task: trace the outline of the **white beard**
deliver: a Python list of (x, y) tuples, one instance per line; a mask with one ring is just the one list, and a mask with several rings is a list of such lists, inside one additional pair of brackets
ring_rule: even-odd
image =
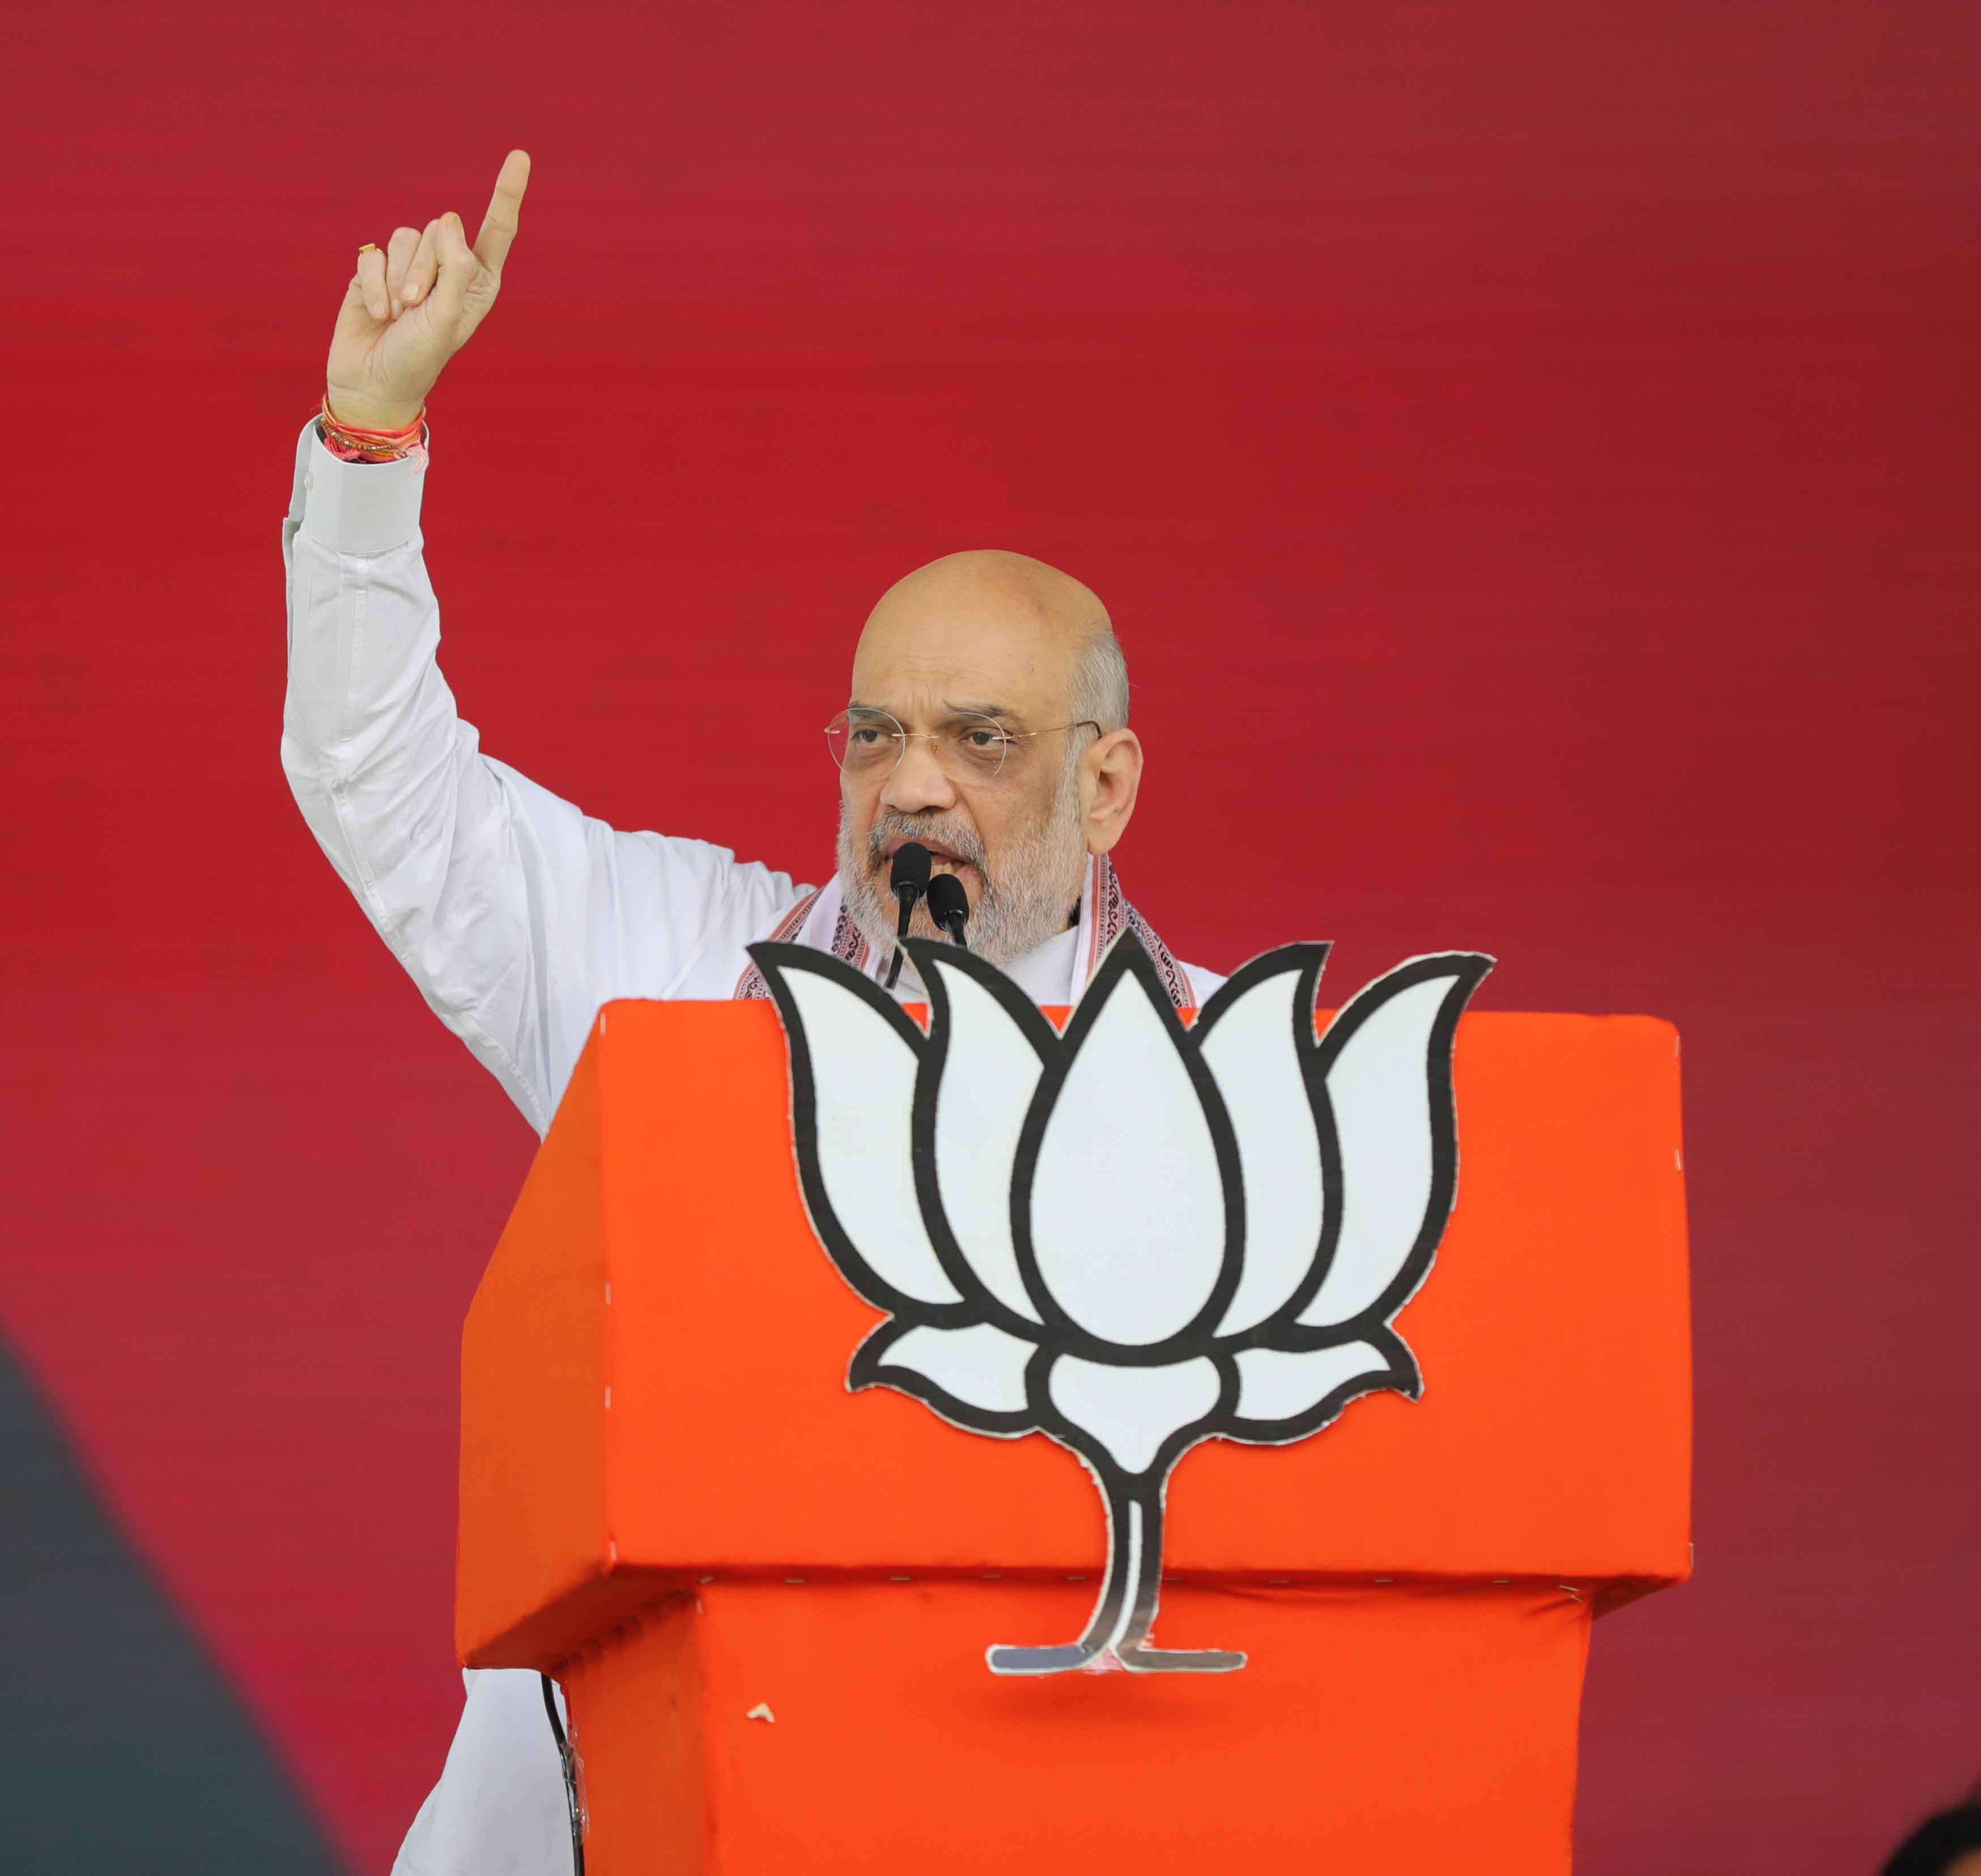
[[(977, 867), (986, 885), (967, 928), (971, 951), (1000, 968), (1067, 929), (1084, 884), (1087, 856), (1078, 811), (1078, 765), (1070, 761), (1046, 813), (1010, 842), (992, 871), (979, 838), (969, 823), (933, 814), (909, 815), (882, 810), (864, 842), (856, 841), (843, 808), (837, 841), (837, 874), (844, 908), (876, 955), (889, 956), (894, 948), (899, 911), (892, 896), (877, 882), (877, 869), (882, 844), (896, 836), (938, 844)], [(911, 926), (911, 936), (943, 938), (929, 918), (925, 901), (917, 905)]]

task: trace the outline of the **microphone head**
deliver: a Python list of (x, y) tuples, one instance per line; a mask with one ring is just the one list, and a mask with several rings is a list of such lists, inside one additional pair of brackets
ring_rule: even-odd
[(961, 879), (953, 874), (946, 873), (933, 875), (927, 886), (927, 901), (930, 916), (939, 928), (948, 929), (954, 922), (967, 921), (970, 911), (967, 891)]
[(931, 877), (932, 861), (929, 850), (920, 843), (911, 841), (902, 845), (893, 855), (890, 877), (891, 890), (898, 897), (905, 896), (910, 902), (927, 889)]

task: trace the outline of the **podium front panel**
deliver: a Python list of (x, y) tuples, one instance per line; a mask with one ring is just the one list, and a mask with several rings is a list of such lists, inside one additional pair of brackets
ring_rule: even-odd
[[(1038, 1434), (1005, 1441), (966, 1434), (890, 1390), (846, 1391), (847, 1361), (880, 1317), (848, 1290), (811, 1234), (794, 1162), (784, 1038), (770, 1005), (625, 1002), (604, 1010), (471, 1311), (464, 1342), (459, 1646), (471, 1664), (548, 1667), (568, 1659), (661, 1598), (717, 1584), (1002, 1577), (1047, 1584), (1096, 1570), (1106, 1543), (1097, 1494), (1075, 1458)], [(1587, 1607), (1682, 1578), (1688, 1570), (1689, 1362), (1676, 1035), (1652, 1018), (1480, 1014), (1462, 1020), (1454, 1055), (1460, 1169), (1456, 1207), (1429, 1281), (1396, 1320), (1423, 1370), (1423, 1398), (1370, 1395), (1318, 1435), (1282, 1448), (1209, 1442), (1187, 1454), (1170, 1481), (1167, 1568), (1177, 1583), (1270, 1594), (1340, 1583), (1530, 1587)]]

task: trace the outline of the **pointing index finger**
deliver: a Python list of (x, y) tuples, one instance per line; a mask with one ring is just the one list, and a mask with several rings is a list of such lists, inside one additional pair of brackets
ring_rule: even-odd
[(518, 149), (510, 151), (500, 171), (491, 200), (473, 247), (478, 258), (492, 272), (498, 275), (518, 229), (521, 205), (529, 178), (531, 164), (528, 152)]

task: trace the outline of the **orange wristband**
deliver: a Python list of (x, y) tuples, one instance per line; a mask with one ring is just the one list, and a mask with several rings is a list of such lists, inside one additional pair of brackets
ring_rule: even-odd
[(319, 407), (319, 430), (328, 449), (343, 461), (389, 461), (425, 452), (420, 440), (427, 415), (424, 405), (412, 422), (401, 429), (388, 431), (351, 425), (336, 418), (330, 408), (327, 392)]

